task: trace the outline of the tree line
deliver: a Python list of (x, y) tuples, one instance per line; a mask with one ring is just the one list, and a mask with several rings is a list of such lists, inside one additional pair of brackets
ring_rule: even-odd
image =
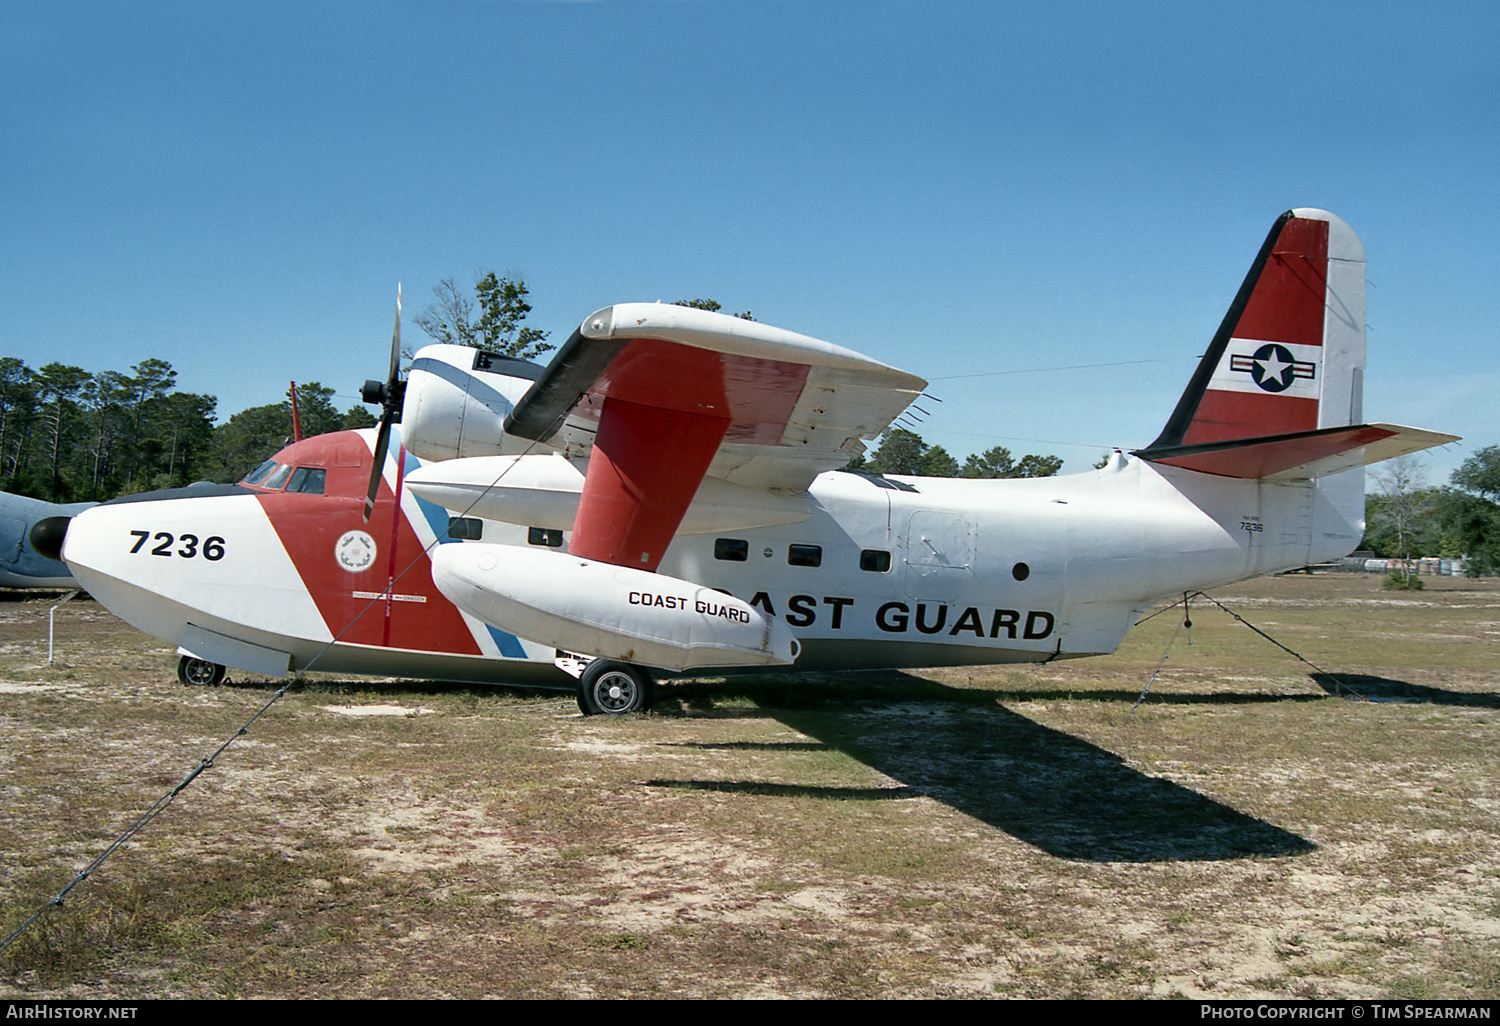
[(1463, 557), (1466, 576), (1500, 574), (1500, 446), (1488, 446), (1477, 451), (1452, 473), (1446, 486), (1428, 487), (1420, 460), (1410, 456), (1389, 461), (1371, 474), (1378, 491), (1366, 496), (1366, 533), (1362, 547), (1381, 557), (1407, 560), (1422, 556)]
[(1026, 478), (1055, 476), (1061, 468), (1063, 459), (1051, 455), (1025, 454), (1018, 461), (1007, 447), (997, 446), (977, 454), (969, 454), (962, 464), (939, 445), (928, 445), (919, 434), (904, 428), (892, 428), (882, 436), (880, 445), (868, 456), (857, 457), (843, 468), (848, 471), (931, 477), (994, 478)]
[[(164, 360), (151, 358), (121, 370), (92, 371), (55, 361), (34, 369), (16, 357), (0, 357), (0, 490), (56, 502), (101, 501), (127, 494), (182, 486), (202, 480), (226, 483), (236, 481), (287, 443), (293, 435), (290, 391), (280, 402), (245, 409), (216, 426), (217, 398), (176, 390), (176, 371)], [(549, 333), (523, 325), (530, 308), (525, 282), (488, 273), (477, 280), (472, 301), (450, 278), (433, 288), (439, 302), (415, 320), (433, 338), (529, 358), (554, 347), (544, 341)], [(297, 386), (298, 412), (304, 436), (375, 425), (373, 414), (358, 403), (341, 412), (333, 404), (334, 390), (315, 381)]]
[[(98, 501), (143, 491), (183, 486), (197, 480), (234, 482), (284, 444), (292, 434), (290, 400), (244, 410), (216, 426), (217, 398), (175, 389), (176, 371), (164, 360), (149, 358), (127, 369), (94, 372), (55, 361), (35, 369), (16, 357), (0, 357), (0, 490), (57, 502)], [(358, 404), (341, 414), (332, 405), (333, 390), (313, 381), (297, 388), (304, 435), (374, 424), (373, 417)]]

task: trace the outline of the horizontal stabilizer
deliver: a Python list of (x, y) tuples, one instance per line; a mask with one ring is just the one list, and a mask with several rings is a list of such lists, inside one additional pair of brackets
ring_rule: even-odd
[(1365, 424), (1193, 445), (1155, 446), (1132, 453), (1149, 461), (1215, 475), (1245, 479), (1300, 480), (1324, 476), (1394, 458), (1458, 440), (1458, 436), (1389, 424)]

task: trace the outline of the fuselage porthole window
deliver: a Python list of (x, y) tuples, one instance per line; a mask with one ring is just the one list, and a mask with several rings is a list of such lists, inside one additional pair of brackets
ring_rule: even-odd
[(790, 544), (788, 550), (788, 564), (793, 566), (816, 567), (821, 566), (822, 551), (820, 545), (804, 544)]
[(744, 562), (748, 560), (748, 542), (742, 539), (722, 538), (716, 538), (714, 548), (714, 559), (722, 561), (729, 561)]
[(482, 540), (483, 521), (477, 518), (470, 518), (450, 517), (447, 533), (448, 538), (459, 540)]

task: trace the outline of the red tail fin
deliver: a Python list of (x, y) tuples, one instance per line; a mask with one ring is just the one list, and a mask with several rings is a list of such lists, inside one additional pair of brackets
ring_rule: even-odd
[(1310, 431), (1358, 422), (1364, 353), (1364, 250), (1347, 223), (1325, 211), (1305, 209), (1287, 212), (1276, 222), (1188, 387), (1151, 450)]
[(1319, 478), (1453, 440), (1453, 436), (1383, 424), (1362, 424), (1362, 379), (1365, 360), (1365, 259), (1362, 244), (1347, 223), (1324, 210), (1300, 209), (1284, 213), (1273, 227), (1221, 325), (1159, 438), (1135, 455), (1157, 462), (1215, 475), (1245, 478)]

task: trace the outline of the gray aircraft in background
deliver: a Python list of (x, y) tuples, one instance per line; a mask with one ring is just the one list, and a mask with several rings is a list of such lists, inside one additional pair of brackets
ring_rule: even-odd
[(32, 546), (31, 533), (34, 526), (40, 521), (56, 517), (71, 517), (94, 505), (90, 503), (61, 504), (0, 492), (0, 588), (74, 588), (79, 586), (65, 563), (39, 555)]

